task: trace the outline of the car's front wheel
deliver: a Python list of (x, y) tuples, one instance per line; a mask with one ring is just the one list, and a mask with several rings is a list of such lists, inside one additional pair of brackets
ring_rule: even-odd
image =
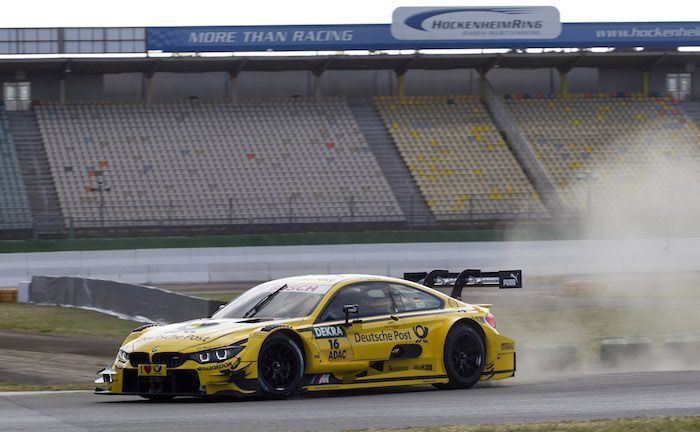
[(436, 387), (444, 389), (464, 389), (473, 387), (479, 380), (484, 369), (485, 355), (485, 349), (484, 342), (478, 331), (471, 326), (463, 324), (456, 324), (450, 331), (445, 341), (444, 352), (444, 364), (449, 379), (449, 383), (436, 385)]
[(297, 390), (302, 382), (304, 371), (304, 358), (300, 347), (293, 339), (281, 332), (270, 336), (265, 340), (260, 350), (258, 360), (258, 379), (263, 395), (273, 398), (284, 398), (289, 396)]

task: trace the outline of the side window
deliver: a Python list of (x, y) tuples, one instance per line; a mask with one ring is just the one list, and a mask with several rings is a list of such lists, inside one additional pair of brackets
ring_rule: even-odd
[(426, 292), (415, 288), (397, 284), (391, 284), (391, 290), (394, 301), (399, 312), (411, 312), (416, 311), (438, 309), (442, 307), (443, 303), (441, 299)]
[(324, 309), (320, 316), (319, 322), (335, 321), (344, 319), (345, 315), (343, 311), (343, 306), (353, 304), (358, 305), (359, 314), (351, 318), (358, 318), (390, 314), (395, 313), (395, 309), (389, 294), (389, 289), (387, 284), (379, 282), (374, 282), (370, 283), (360, 283), (351, 285), (343, 288), (335, 294), (329, 303)]

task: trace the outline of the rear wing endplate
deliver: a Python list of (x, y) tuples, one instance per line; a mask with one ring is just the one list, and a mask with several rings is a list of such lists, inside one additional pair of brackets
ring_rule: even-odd
[(429, 272), (412, 272), (404, 273), (404, 279), (424, 285), (431, 288), (448, 287), (452, 287), (451, 297), (458, 299), (461, 298), (462, 289), (466, 286), (497, 286), (501, 289), (522, 288), (522, 270), (512, 270), (489, 272), (485, 272), (475, 269), (467, 269), (459, 273), (452, 273), (447, 270), (433, 270)]

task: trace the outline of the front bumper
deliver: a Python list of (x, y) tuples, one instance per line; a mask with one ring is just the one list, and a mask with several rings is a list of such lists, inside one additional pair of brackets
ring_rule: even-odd
[(99, 377), (95, 381), (95, 394), (112, 395), (169, 396), (209, 396), (232, 395), (246, 395), (259, 394), (256, 363), (241, 365), (240, 361), (224, 363), (221, 368), (213, 369), (200, 367), (181, 367), (167, 370), (167, 376), (139, 376), (137, 368), (130, 367), (126, 365), (110, 367), (98, 372)]

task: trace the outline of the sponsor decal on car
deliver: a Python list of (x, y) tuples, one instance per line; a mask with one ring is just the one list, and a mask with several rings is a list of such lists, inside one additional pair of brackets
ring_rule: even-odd
[(428, 327), (420, 325), (417, 325), (413, 327), (413, 331), (417, 338), (417, 342), (420, 343), (426, 343), (428, 342), (426, 338), (427, 338), (428, 332), (429, 331)]
[(139, 337), (139, 341), (170, 340), (186, 340), (200, 342), (206, 342), (211, 338), (207, 336), (200, 336), (192, 334), (164, 334), (162, 335), (157, 335), (153, 336), (145, 335), (140, 338)]
[(240, 363), (240, 359), (236, 358), (235, 360), (223, 363), (204, 366), (198, 367), (196, 371), (208, 371), (228, 369), (233, 369), (237, 367)]
[(407, 341), (414, 340), (410, 330), (402, 331), (395, 330), (393, 331), (382, 331), (378, 332), (362, 333), (355, 333), (354, 338), (355, 342), (360, 343), (384, 342), (391, 341)]
[(348, 355), (347, 350), (343, 349), (341, 350), (333, 350), (329, 351), (328, 358), (328, 360), (340, 360), (347, 359)]
[(140, 364), (138, 367), (138, 376), (166, 376), (167, 372), (166, 371), (166, 366), (162, 364)]
[(406, 371), (410, 368), (407, 366), (399, 366), (389, 365), (387, 368), (387, 372), (401, 372)]
[(514, 342), (508, 342), (506, 343), (501, 343), (501, 349), (502, 351), (509, 350), (513, 350), (515, 349), (515, 345)]
[(326, 338), (345, 337), (346, 335), (344, 327), (340, 325), (332, 325), (326, 326), (313, 327), (312, 330), (315, 338)]
[(310, 384), (312, 385), (325, 384), (329, 384), (331, 380), (331, 374), (316, 374), (318, 375), (313, 375), (310, 380)]
[(423, 371), (432, 371), (433, 369), (433, 365), (431, 364), (416, 364), (412, 366), (414, 370)]

